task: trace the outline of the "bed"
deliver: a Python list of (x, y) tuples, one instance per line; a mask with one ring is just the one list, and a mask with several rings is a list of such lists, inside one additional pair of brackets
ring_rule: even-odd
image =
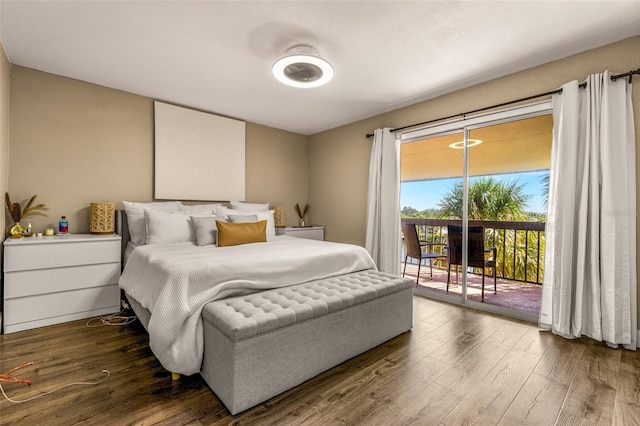
[(163, 366), (172, 373), (189, 375), (199, 373), (232, 414), (236, 414), (273, 397), (345, 361), (411, 329), (413, 282), (409, 279), (379, 272), (367, 252), (358, 246), (281, 236), (271, 237), (265, 242), (218, 247), (214, 244), (199, 245), (192, 241), (174, 241), (151, 244), (131, 244), (127, 213), (118, 210), (117, 228), (123, 239), (123, 272), (119, 283), (133, 309), (149, 333), (150, 347)]

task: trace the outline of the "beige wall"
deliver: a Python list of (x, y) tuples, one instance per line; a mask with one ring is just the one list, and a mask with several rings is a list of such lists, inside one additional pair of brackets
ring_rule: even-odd
[(286, 207), (285, 213), (287, 225), (297, 225), (298, 218), (294, 207), (296, 203), (303, 205), (308, 201), (308, 167), (309, 149), (308, 138), (309, 137), (247, 122), (246, 133), (246, 199), (255, 202), (271, 202), (272, 206), (281, 205)]
[[(47, 226), (56, 226), (61, 215), (67, 215), (71, 233), (89, 232), (89, 206), (91, 202), (117, 202), (116, 207), (121, 208), (121, 200), (150, 201), (153, 197), (153, 99), (17, 66), (12, 66), (10, 111), (11, 131), (9, 169), (9, 192), (14, 199), (23, 201), (34, 194), (49, 207), (48, 218), (32, 217), (25, 221), (33, 224), (35, 230), (40, 230)], [(247, 122), (247, 161), (246, 187), (247, 201), (266, 202), (286, 205), (290, 211), (288, 222), (294, 223), (293, 204), (307, 202), (308, 190), (307, 168), (308, 150), (308, 137), (253, 124)]]
[(8, 191), (9, 159), (9, 113), (10, 91), (10, 66), (2, 44), (0, 41), (0, 194), (3, 198), (2, 204), (4, 213), (0, 215), (0, 229), (4, 232), (8, 225), (8, 217), (6, 211), (4, 200), (4, 193)]

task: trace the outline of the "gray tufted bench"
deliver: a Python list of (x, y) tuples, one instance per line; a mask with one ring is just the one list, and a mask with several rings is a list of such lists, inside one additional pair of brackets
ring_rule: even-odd
[(233, 415), (285, 391), (319, 374), (412, 328), (413, 280), (370, 270), (349, 274), (212, 302), (204, 306), (203, 315), (205, 349), (201, 375)]

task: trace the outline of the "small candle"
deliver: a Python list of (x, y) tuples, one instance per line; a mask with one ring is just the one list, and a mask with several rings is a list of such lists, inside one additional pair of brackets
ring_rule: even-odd
[(45, 231), (45, 236), (53, 236), (54, 234), (54, 229), (52, 228), (46, 228)]

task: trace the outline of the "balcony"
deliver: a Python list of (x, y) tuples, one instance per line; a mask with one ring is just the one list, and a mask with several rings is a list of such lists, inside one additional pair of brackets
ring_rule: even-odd
[[(485, 278), (485, 303), (516, 310), (531, 315), (538, 315), (540, 306), (544, 265), (544, 222), (525, 222), (470, 220), (468, 225), (473, 226), (479, 225), (484, 227), (486, 247), (497, 247), (497, 294), (493, 294), (493, 280)], [(447, 244), (447, 224), (461, 225), (462, 220), (442, 219), (424, 219), (404, 218), (402, 222), (416, 225), (420, 241)], [(437, 260), (433, 265), (433, 276), (431, 277), (428, 261), (423, 261), (418, 286), (434, 292), (445, 293), (447, 280), (446, 261)], [(481, 280), (481, 270), (470, 268), (467, 274), (467, 299), (480, 302)], [(460, 285), (456, 285), (456, 275), (452, 266), (451, 282), (448, 294), (461, 295)], [(417, 260), (409, 258), (406, 271), (407, 276), (415, 278), (417, 273)], [(433, 251), (446, 254), (445, 246), (433, 245)], [(405, 260), (403, 251), (401, 261)]]

